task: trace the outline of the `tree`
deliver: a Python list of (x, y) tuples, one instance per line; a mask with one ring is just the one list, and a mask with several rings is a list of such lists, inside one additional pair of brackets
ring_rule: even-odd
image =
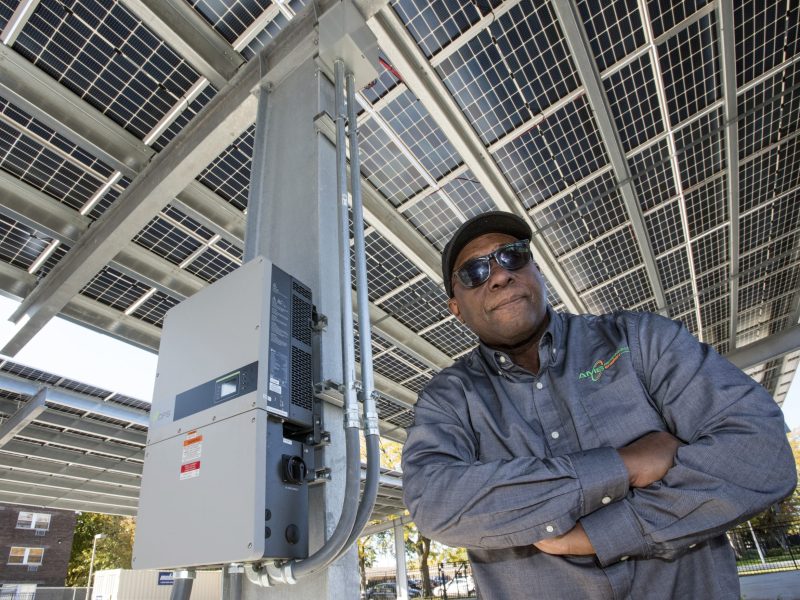
[(94, 563), (94, 570), (122, 568), (127, 569), (131, 568), (135, 522), (133, 518), (85, 512), (78, 515), (75, 529), (71, 554), (67, 572), (66, 586), (82, 587), (87, 586), (93, 541), (96, 534), (104, 534), (108, 536), (97, 541)]

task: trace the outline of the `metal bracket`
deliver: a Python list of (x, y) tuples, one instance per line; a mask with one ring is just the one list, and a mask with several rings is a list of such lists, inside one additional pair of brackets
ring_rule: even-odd
[(309, 478), (307, 481), (309, 485), (317, 485), (325, 483), (332, 480), (332, 472), (330, 468), (326, 467), (321, 467), (313, 471), (313, 478)]
[(326, 315), (317, 312), (316, 306), (312, 306), (312, 319), (311, 326), (311, 330), (318, 333), (324, 331), (327, 327), (328, 323), (328, 319)]

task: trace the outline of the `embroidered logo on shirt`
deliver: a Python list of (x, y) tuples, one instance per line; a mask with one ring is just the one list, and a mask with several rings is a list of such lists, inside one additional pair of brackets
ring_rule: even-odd
[(579, 379), (591, 378), (592, 381), (598, 381), (604, 372), (606, 370), (613, 366), (622, 354), (630, 352), (629, 347), (619, 347), (616, 351), (607, 361), (600, 359), (596, 361), (591, 369), (579, 373)]

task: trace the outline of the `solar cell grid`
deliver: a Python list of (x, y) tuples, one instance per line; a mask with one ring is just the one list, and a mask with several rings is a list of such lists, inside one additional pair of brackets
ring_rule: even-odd
[(667, 305), (666, 305), (668, 316), (673, 317), (684, 314), (695, 309), (694, 291), (690, 283), (687, 283), (665, 293)]
[(658, 46), (658, 52), (670, 118), (670, 124), (674, 126), (684, 121), (721, 97), (721, 87), (719, 66), (716, 16), (712, 13), (685, 28)]
[(38, 278), (44, 277), (49, 273), (68, 252), (70, 247), (60, 243), (57, 248), (52, 253), (44, 262), (33, 274)]
[(192, 260), (192, 262), (185, 267), (187, 271), (199, 277), (208, 283), (212, 283), (236, 269), (239, 265), (216, 251), (213, 247), (205, 250)]
[(456, 205), (466, 218), (470, 218), (478, 214), (491, 210), (496, 207), (495, 203), (489, 196), (482, 184), (476, 178), (472, 171), (468, 170), (461, 175), (457, 177), (452, 181), (442, 187), (452, 202)]
[(641, 256), (638, 245), (629, 228), (623, 228), (595, 241), (591, 244), (560, 259), (561, 263), (577, 290), (581, 292), (601, 284), (605, 281), (630, 269), (641, 263)]
[(596, 314), (605, 314), (613, 311), (619, 307), (632, 307), (652, 297), (652, 291), (645, 268), (640, 268), (632, 271), (606, 285), (600, 286), (581, 294), (589, 312)]
[(373, 366), (376, 372), (387, 377), (393, 381), (400, 382), (412, 377), (416, 374), (416, 370), (412, 368), (400, 361), (390, 353), (374, 357)]
[(166, 259), (178, 266), (188, 257), (202, 246), (202, 242), (174, 225), (159, 215), (152, 220), (132, 241), (137, 244)]
[(109, 177), (114, 170), (109, 166), (29, 114), (18, 107), (0, 97), (0, 115), (5, 122), (15, 130), (20, 132), (44, 146), (48, 146), (52, 151), (68, 160), (77, 166), (98, 177)]
[(691, 280), (691, 273), (686, 248), (682, 247), (672, 252), (665, 254), (657, 259), (657, 269), (662, 286), (665, 290), (669, 290), (678, 286), (685, 285)]
[(668, 142), (664, 139), (655, 144), (644, 149), (634, 156), (628, 158), (629, 166), (636, 195), (642, 207), (646, 211), (676, 196), (677, 192), (670, 156)]
[(133, 312), (131, 316), (156, 326), (157, 327), (163, 327), (164, 323), (164, 317), (169, 309), (178, 304), (178, 300), (156, 290), (156, 292), (146, 300)]
[(670, 202), (665, 203), (644, 215), (644, 220), (648, 233), (648, 238), (654, 253), (658, 256), (686, 242), (685, 236), (681, 221), (681, 201), (677, 199)]
[(647, 6), (654, 37), (658, 37), (690, 16), (698, 10), (708, 4), (712, 0), (670, 0), (668, 3), (661, 0), (647, 0)]
[(434, 192), (425, 197), (403, 213), (407, 219), (433, 244), (441, 250), (449, 237), (463, 221), (461, 217), (454, 212), (449, 205), (441, 196), (439, 192)]
[(380, 115), (385, 119), (387, 123), (400, 137), (405, 144), (421, 163), (431, 176), (438, 180), (461, 163), (461, 159), (442, 131), (434, 122), (427, 111), (410, 92), (406, 91), (380, 111)]
[(700, 317), (703, 324), (703, 335), (706, 336), (707, 327), (711, 327), (721, 324), (727, 327), (727, 322), (730, 317), (730, 305), (727, 297), (723, 297), (716, 300), (710, 301), (705, 301), (702, 297), (700, 304)]
[(675, 132), (675, 143), (683, 188), (689, 188), (724, 170), (725, 166), (725, 157), (723, 120), (722, 111), (718, 110), (688, 124)]
[(373, 121), (368, 121), (359, 127), (360, 138), (361, 168), (362, 175), (369, 181), (396, 207), (428, 185), (424, 176), (416, 169), (388, 135)]
[(229, 43), (233, 43), (264, 10), (271, 2), (267, 0), (237, 0), (233, 2), (225, 2), (218, 0), (188, 0), (190, 5), (214, 27)]
[(665, 130), (662, 119), (652, 65), (649, 54), (643, 56), (610, 75), (603, 83), (616, 126), (625, 152), (629, 152)]
[(644, 44), (645, 38), (638, 6), (637, 0), (613, 0), (602, 4), (589, 0), (578, 0), (577, 5), (598, 70), (602, 72)]
[(196, 179), (240, 210), (244, 210), (247, 206), (253, 149), (255, 124), (244, 133), (202, 172)]
[(76, 210), (81, 208), (101, 185), (101, 181), (93, 174), (87, 173), (80, 165), (68, 160), (49, 147), (28, 136), (21, 133), (12, 127), (4, 120), (0, 120), (0, 168), (58, 201)]
[(62, 377), (52, 374), (20, 364), (9, 361), (4, 361), (0, 369), (4, 372), (29, 380), (44, 383), (48, 385), (56, 385)]
[(28, 59), (138, 137), (143, 138), (198, 78), (196, 72), (163, 41), (159, 39), (130, 13), (122, 4), (109, 0), (85, 0), (68, 5), (48, 0), (40, 3), (18, 38), (15, 48)]
[(798, 16), (800, 6), (792, 2), (765, 2), (758, 0), (746, 0), (736, 3), (734, 10), (736, 49), (736, 64), (737, 86), (741, 86), (749, 82), (783, 62), (787, 56), (797, 55), (799, 38), (798, 31)]
[(531, 212), (540, 234), (544, 236), (554, 253), (559, 256), (626, 222), (628, 218), (628, 214), (611, 173), (607, 172), (591, 180), (580, 188), (554, 202), (545, 202), (534, 208)]
[(685, 202), (690, 236), (693, 238), (715, 227), (724, 223), (729, 219), (728, 206), (727, 187), (725, 178), (719, 177), (697, 188), (691, 192), (685, 194)]
[(121, 311), (125, 310), (149, 290), (148, 286), (110, 267), (105, 267), (82, 289), (80, 293), (101, 303)]
[(608, 162), (604, 147), (585, 98), (581, 97), (575, 102), (559, 110), (537, 126), (498, 150), (494, 155), (499, 165), (527, 208), (531, 208), (568, 186), (588, 176)]
[(787, 131), (796, 132), (800, 116), (800, 61), (796, 61), (777, 74), (746, 90), (738, 96), (738, 112), (739, 154), (741, 160), (749, 157), (759, 150), (777, 142), (785, 136)]
[(446, 308), (447, 304), (447, 299), (439, 286), (426, 279), (398, 293), (383, 303), (381, 307), (413, 331), (418, 331), (447, 317), (449, 313)]
[(11, 265), (25, 270), (29, 268), (51, 241), (51, 239), (4, 215), (0, 215), (0, 258)]
[(421, 393), (424, 388), (431, 379), (433, 375), (429, 374), (423, 374), (413, 379), (405, 381), (403, 385), (407, 388), (413, 392), (417, 394)]
[(444, 322), (440, 325), (426, 332), (422, 337), (439, 349), (452, 357), (459, 355), (472, 347), (477, 343), (477, 339), (475, 335), (463, 325), (455, 319), (451, 319)]
[(491, 10), (491, 6), (497, 6), (501, 0), (491, 0), (487, 2), (476, 3), (451, 0), (436, 0), (429, 2), (425, 0), (393, 0), (392, 6), (418, 44), (420, 48), (425, 54), (429, 58), (435, 54)]
[(740, 212), (746, 212), (774, 198), (774, 186), (780, 164), (780, 155), (777, 148), (769, 152), (763, 152), (746, 162), (740, 165), (739, 178), (740, 193), (739, 198), (739, 208)]
[(217, 92), (213, 85), (208, 83), (200, 92), (175, 118), (172, 122), (151, 145), (157, 151), (163, 150), (166, 146), (198, 113), (203, 108), (207, 105)]
[(798, 202), (799, 193), (795, 192), (773, 202), (768, 202), (760, 207), (742, 216), (740, 220), (740, 240), (741, 252), (745, 252), (772, 240), (796, 231), (800, 224), (800, 202)]
[(724, 229), (720, 229), (703, 236), (696, 240), (692, 240), (692, 254), (694, 261), (694, 268), (697, 277), (717, 267), (727, 264), (729, 256), (728, 245), (728, 232)]
[(260, 51), (272, 41), (289, 22), (282, 13), (278, 13), (245, 47), (241, 51), (242, 56), (247, 60), (254, 58)]
[(419, 269), (399, 252), (380, 235), (373, 233), (365, 239), (368, 277), (370, 288), (369, 299), (373, 301), (419, 274)]

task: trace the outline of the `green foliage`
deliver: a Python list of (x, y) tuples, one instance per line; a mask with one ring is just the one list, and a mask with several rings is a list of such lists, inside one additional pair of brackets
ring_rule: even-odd
[(66, 582), (67, 586), (83, 587), (87, 585), (93, 543), (95, 534), (104, 534), (108, 537), (97, 540), (93, 571), (118, 568), (127, 569), (131, 568), (135, 523), (132, 518), (94, 513), (83, 513), (78, 516), (73, 539), (72, 550), (68, 567)]

